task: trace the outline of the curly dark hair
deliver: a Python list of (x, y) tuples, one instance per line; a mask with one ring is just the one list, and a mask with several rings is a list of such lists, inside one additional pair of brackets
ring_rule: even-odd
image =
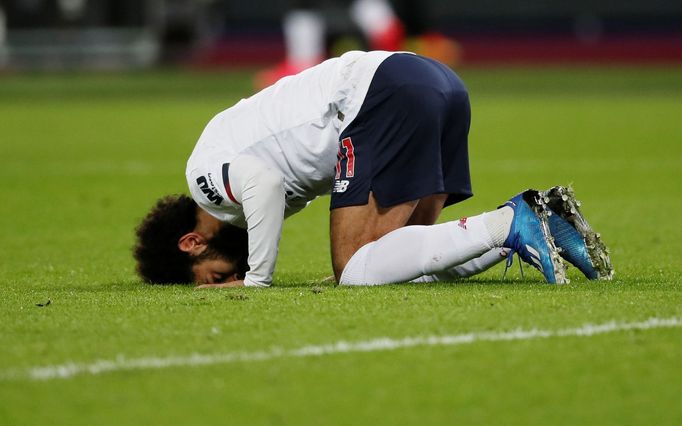
[(190, 283), (194, 281), (192, 267), (195, 261), (193, 257), (178, 248), (178, 242), (181, 236), (195, 229), (197, 222), (197, 205), (193, 199), (185, 195), (170, 195), (160, 199), (135, 230), (137, 240), (133, 250), (133, 255), (137, 263), (137, 272), (144, 281), (155, 284)]

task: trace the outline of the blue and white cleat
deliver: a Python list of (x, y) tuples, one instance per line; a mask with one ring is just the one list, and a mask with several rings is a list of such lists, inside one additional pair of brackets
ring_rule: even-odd
[(550, 210), (549, 222), (550, 231), (556, 244), (560, 249), (560, 255), (580, 270), (590, 280), (611, 280), (614, 272), (609, 255), (608, 249), (602, 242), (599, 234), (594, 232), (579, 210), (580, 202), (576, 199), (572, 187), (555, 186), (541, 194), (544, 203)]
[(548, 211), (538, 191), (532, 190), (527, 190), (515, 196), (501, 207), (509, 206), (514, 210), (514, 214), (509, 235), (503, 245), (511, 250), (509, 257), (510, 262), (514, 253), (518, 253), (519, 258), (542, 272), (548, 283), (564, 284), (569, 282), (566, 275), (566, 267), (551, 236), (548, 221)]

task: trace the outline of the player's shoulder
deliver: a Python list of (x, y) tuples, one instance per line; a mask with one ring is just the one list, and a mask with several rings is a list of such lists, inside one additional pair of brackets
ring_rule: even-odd
[(193, 155), (190, 159), (185, 173), (188, 186), (192, 197), (200, 207), (219, 219), (232, 222), (231, 218), (240, 211), (240, 204), (231, 192), (229, 182), (231, 156), (214, 155)]
[(186, 175), (187, 183), (193, 198), (200, 206), (215, 209), (219, 209), (223, 207), (227, 198), (223, 186), (220, 165), (215, 164), (199, 166), (187, 170)]
[(281, 174), (259, 158), (247, 152), (243, 152), (233, 156), (220, 153), (213, 153), (207, 156), (202, 156), (202, 160), (190, 159), (186, 172), (187, 183), (193, 196), (198, 203), (213, 208), (219, 208), (240, 206), (239, 195), (244, 187), (256, 183), (267, 183), (270, 179), (278, 182), (282, 180)]

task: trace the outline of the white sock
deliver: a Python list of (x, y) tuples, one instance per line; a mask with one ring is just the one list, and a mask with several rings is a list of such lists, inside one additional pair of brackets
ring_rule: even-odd
[(498, 245), (488, 230), (487, 220), (493, 224), (500, 217), (494, 216), (486, 220), (485, 214), (432, 226), (409, 226), (398, 229), (373, 242), (367, 244), (359, 249), (352, 257), (342, 273), (340, 284), (349, 285), (375, 285), (409, 281), (424, 275), (428, 275), (446, 270), (480, 256)]
[(481, 273), (499, 263), (507, 257), (509, 250), (501, 247), (506, 239), (509, 233), (514, 214), (513, 210), (509, 205), (491, 212), (486, 212), (481, 215), (487, 229), (496, 248), (493, 249), (479, 257), (446, 270), (437, 272), (431, 275), (425, 275), (412, 281), (414, 282), (422, 282), (449, 281), (472, 276)]
[(441, 272), (437, 272), (431, 275), (424, 275), (410, 282), (428, 282), (451, 281), (476, 275), (485, 271), (505, 260), (509, 253), (509, 249), (503, 248), (494, 248), (479, 257), (470, 260), (462, 264)]
[(509, 234), (512, 221), (514, 216), (514, 212), (512, 208), (506, 205), (505, 207), (497, 209), (491, 212), (486, 212), (482, 214), (484, 222), (494, 242), (494, 246), (501, 247), (504, 243)]
[(295, 10), (286, 14), (283, 21), (283, 25), (287, 56), (287, 61), (294, 65), (305, 67), (310, 66), (324, 57), (324, 38), (325, 26), (324, 19), (317, 13), (306, 10)]

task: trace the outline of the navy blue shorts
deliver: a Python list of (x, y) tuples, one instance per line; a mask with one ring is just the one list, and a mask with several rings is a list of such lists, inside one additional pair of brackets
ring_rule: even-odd
[(378, 67), (358, 115), (340, 136), (338, 159), (330, 209), (367, 204), (371, 191), (381, 207), (389, 207), (435, 194), (449, 194), (446, 206), (472, 197), (468, 156), (468, 134), (470, 126), (470, 106), (467, 90), (457, 75), (445, 65), (431, 59), (411, 54), (401, 53), (390, 56)]

